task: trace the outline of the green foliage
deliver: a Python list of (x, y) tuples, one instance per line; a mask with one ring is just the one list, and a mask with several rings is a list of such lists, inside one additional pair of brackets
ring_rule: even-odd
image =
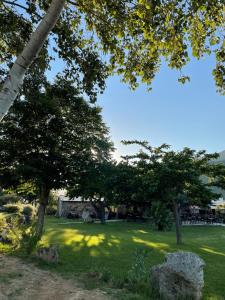
[(20, 203), (17, 203), (13, 204), (7, 204), (3, 206), (5, 211), (5, 212), (10, 213), (20, 213), (22, 211), (22, 207)]
[(36, 235), (36, 229), (35, 231), (36, 225), (35, 221), (34, 223), (33, 221), (30, 226), (25, 230), (22, 233), (19, 246), (21, 252), (27, 254), (25, 255), (29, 255), (35, 250), (38, 243), (40, 239), (41, 238)]
[[(154, 1), (150, 0), (118, 0), (114, 1), (78, 0), (67, 4), (51, 35), (56, 45), (49, 50), (46, 43), (35, 63), (39, 69), (46, 70), (53, 59), (59, 56), (65, 63), (65, 77), (74, 81), (81, 91), (89, 95), (92, 100), (96, 99), (97, 90), (103, 91), (105, 84), (105, 79), (109, 73), (117, 72), (132, 88), (136, 88), (140, 82), (146, 83), (150, 89), (152, 82), (164, 59), (170, 68), (181, 70), (190, 60), (191, 55), (199, 59), (211, 53), (215, 55), (216, 63), (213, 73), (218, 90), (224, 94), (224, 38), (223, 34), (224, 28), (224, 0), (205, 0), (201, 1), (191, 0)], [(14, 56), (18, 55), (30, 36), (32, 29), (42, 17), (48, 6), (48, 2), (40, 0), (36, 1), (26, 1), (25, 5), (21, 7), (15, 2), (1, 0), (0, 5), (0, 41), (1, 53), (0, 60), (7, 66), (12, 60)], [(183, 83), (188, 80), (188, 76), (183, 76), (178, 80)], [(106, 54), (104, 64), (102, 53)], [(5, 74), (5, 68), (1, 71)]]
[(167, 144), (163, 144), (160, 146), (155, 148), (151, 146), (146, 142), (132, 141), (128, 141), (124, 144), (137, 144), (143, 147), (145, 151), (141, 150), (135, 155), (127, 156), (123, 158), (137, 170), (137, 176), (141, 177), (143, 184), (148, 192), (148, 198), (152, 198), (155, 201), (160, 201), (166, 204), (174, 202), (182, 202), (184, 198), (193, 204), (208, 204), (212, 200), (217, 199), (219, 195), (211, 191), (210, 186), (216, 185), (217, 183), (214, 179), (210, 184), (202, 180), (202, 176), (208, 176), (215, 179), (219, 176), (219, 172), (224, 175), (225, 167), (221, 165), (211, 164), (211, 160), (218, 157), (218, 153), (210, 154), (206, 154), (206, 151), (197, 151), (187, 148), (176, 152), (169, 149), (170, 148)]
[(18, 202), (19, 199), (18, 196), (17, 196), (13, 194), (4, 194), (0, 196), (0, 206), (4, 205), (8, 203), (14, 203)]
[(46, 215), (50, 215), (55, 216), (57, 212), (57, 206), (48, 206), (46, 209)]
[(21, 234), (23, 230), (24, 229), (22, 224), (21, 223), (21, 216), (16, 214), (11, 215), (7, 216), (1, 216), (1, 213), (0, 216), (0, 242), (7, 244), (10, 244), (13, 249), (16, 249), (19, 245), (21, 237)]
[[(87, 1), (78, 1), (77, 7), (82, 9), (86, 18), (87, 28), (95, 31), (102, 44), (104, 51), (110, 54), (111, 69), (115, 70), (123, 76), (124, 81), (128, 82), (134, 89), (141, 81), (150, 85), (156, 73), (159, 69), (163, 57), (167, 62), (169, 67), (175, 69), (181, 69), (190, 61), (190, 55), (188, 48), (192, 48), (192, 55), (199, 59), (213, 51), (216, 57), (217, 63), (214, 71), (217, 85), (220, 91), (224, 94), (224, 86), (222, 78), (224, 74), (222, 67), (224, 60), (223, 30), (224, 20), (224, 1), (220, 0), (200, 1), (191, 0), (155, 1), (146, 0), (140, 1), (125, 1), (121, 0), (115, 1), (103, 1), (99, 2), (86, 0)], [(182, 77), (186, 80), (188, 76)], [(223, 55), (219, 55), (222, 51)]]
[(70, 197), (76, 197), (80, 196), (86, 199), (91, 199), (91, 200), (99, 218), (100, 218), (102, 224), (105, 223), (105, 207), (106, 207), (115, 203), (115, 199), (113, 187), (113, 179), (115, 175), (115, 171), (116, 167), (115, 163), (111, 161), (111, 156), (109, 152), (104, 158), (97, 157), (90, 162), (87, 167), (85, 172), (85, 176), (76, 177), (74, 181), (72, 179), (70, 186), (68, 190)]
[[(185, 244), (177, 246), (174, 240), (175, 231), (162, 232), (153, 230), (150, 225), (146, 223), (118, 222), (110, 222), (105, 226), (95, 223), (90, 226), (83, 224), (71, 222), (67, 219), (59, 219), (51, 217), (47, 217), (45, 231), (41, 243), (44, 247), (50, 244), (60, 244), (60, 264), (53, 269), (69, 278), (75, 276), (93, 288), (120, 287), (123, 289), (116, 292), (123, 293), (123, 296), (115, 295), (112, 299), (119, 299), (123, 300), (135, 295), (137, 299), (147, 300), (148, 299), (154, 300), (158, 297), (150, 297), (147, 290), (143, 288), (136, 293), (127, 290), (127, 273), (131, 268), (135, 261), (134, 257), (135, 249), (149, 253), (145, 258), (147, 270), (150, 270), (151, 266), (162, 263), (166, 253), (177, 251), (190, 251), (196, 253), (205, 261), (204, 276), (205, 284), (203, 292), (203, 300), (208, 300), (210, 297), (219, 300), (223, 298), (225, 293), (224, 278), (225, 259), (224, 252), (225, 245), (224, 234), (224, 227), (214, 226), (186, 226), (182, 229), (185, 237)], [(103, 270), (110, 274), (110, 280), (106, 283), (98, 279)], [(96, 277), (88, 276), (89, 270), (97, 272)]]
[[(218, 157), (218, 153), (210, 154), (206, 154), (206, 151), (197, 151), (187, 148), (177, 152), (170, 150), (170, 146), (163, 144), (161, 146), (154, 148), (145, 141), (144, 142), (133, 140), (135, 141), (123, 141), (125, 145), (135, 144), (140, 145), (144, 150), (141, 149), (137, 154), (124, 157), (124, 163), (126, 163), (136, 170), (136, 177), (140, 184), (141, 191), (139, 200), (142, 205), (144, 204), (151, 208), (153, 218), (159, 229), (163, 230), (166, 225), (171, 226), (171, 220), (168, 213), (168, 209), (174, 213), (174, 217), (176, 228), (177, 243), (181, 243), (180, 218), (179, 209), (184, 200), (189, 204), (201, 205), (205, 206), (213, 200), (217, 200), (220, 195), (212, 191), (211, 186), (218, 186), (222, 181), (218, 178), (225, 177), (225, 166), (211, 163), (212, 160)], [(201, 176), (207, 176), (213, 179), (211, 183), (204, 182)], [(131, 186), (135, 181), (134, 179)]]
[(32, 202), (37, 200), (39, 195), (39, 191), (37, 187), (33, 181), (20, 181), (22, 182), (18, 182), (18, 184), (11, 189), (16, 195), (24, 200), (29, 201), (27, 202)]
[(57, 204), (57, 197), (56, 193), (55, 193), (51, 191), (50, 192), (48, 201), (48, 205), (51, 206), (56, 206)]
[(29, 224), (30, 224), (33, 219), (34, 219), (36, 212), (36, 211), (35, 207), (29, 204), (25, 205), (23, 205), (22, 214), (24, 215), (26, 223)]
[(0, 213), (0, 227), (1, 229), (7, 225), (6, 216), (4, 214)]
[(79, 92), (70, 82), (60, 78), (53, 84), (45, 82), (39, 82), (43, 79), (32, 78), (24, 82), (27, 88), (22, 101), (16, 101), (6, 118), (1, 122), (0, 131), (0, 160), (1, 164), (0, 173), (0, 180), (2, 185), (14, 187), (19, 185), (25, 181), (32, 182), (36, 187), (50, 190), (62, 188), (68, 185), (70, 180), (85, 171), (89, 162), (95, 159), (102, 159), (110, 153), (112, 146), (108, 136), (108, 129), (102, 121), (101, 110), (99, 107), (91, 105), (79, 96)]
[(25, 205), (23, 207), (22, 213), (27, 216), (32, 217), (33, 217), (35, 213), (35, 209), (34, 206), (33, 206), (29, 204)]
[(163, 203), (160, 201), (154, 201), (151, 203), (151, 207), (150, 210), (148, 214), (150, 218), (156, 229), (160, 231), (171, 230), (173, 223), (173, 216), (171, 210), (166, 207), (165, 203)]
[[(21, 219), (21, 215), (8, 215), (0, 214), (0, 244), (10, 244), (11, 249), (15, 250), (19, 250), (21, 253), (25, 253), (26, 255), (31, 254), (31, 253), (35, 248), (39, 240), (35, 234), (35, 224), (30, 218), (30, 222), (25, 224), (20, 221), (24, 219)], [(29, 206), (25, 206), (26, 210), (29, 208), (30, 213), (31, 211)]]
[(128, 282), (128, 289), (137, 292), (141, 290), (148, 290), (149, 280), (149, 271), (148, 267), (146, 263), (146, 258), (149, 252), (145, 249), (138, 249), (138, 247), (135, 251), (135, 255), (133, 264), (132, 264), (131, 268), (128, 272), (127, 276)]
[[(21, 191), (28, 199), (27, 190), (39, 192), (39, 203), (43, 209), (38, 211), (44, 211), (48, 203), (50, 190), (64, 188), (68, 186), (71, 181), (78, 181), (80, 177), (83, 177), (89, 166), (94, 161), (100, 161), (109, 157), (113, 147), (108, 135), (109, 131), (102, 120), (101, 109), (95, 105), (90, 104), (81, 97), (79, 89), (73, 85), (72, 81), (67, 81), (62, 77), (58, 76), (56, 81), (51, 84), (44, 77), (37, 73), (32, 76), (28, 76), (25, 80), (25, 85), (21, 96), (14, 104), (9, 113), (0, 125), (0, 182), (2, 186), (18, 190), (22, 184), (23, 189)], [(38, 226), (41, 235), (42, 224)], [(50, 201), (56, 201), (50, 197)], [(43, 220), (42, 217), (37, 220)], [(27, 186), (23, 183), (27, 182)]]
[[(94, 40), (83, 33), (81, 29), (81, 14), (68, 5), (61, 15), (48, 41), (44, 44), (42, 49), (35, 61), (30, 68), (30, 73), (45, 73), (50, 67), (50, 63), (58, 58), (64, 61), (64, 65), (63, 76), (72, 81), (79, 88), (81, 93), (88, 95), (91, 101), (95, 101), (98, 92), (103, 90), (105, 86), (105, 79), (108, 73), (106, 64), (102, 62), (96, 48)], [(9, 67), (12, 62), (14, 57), (19, 55), (29, 39), (34, 28), (44, 15), (49, 5), (49, 1), (26, 1), (23, 6), (12, 1), (7, 1), (1, 0), (0, 3), (0, 60), (1, 64), (0, 75), (0, 81), (5, 78)], [(53, 43), (50, 52), (48, 46), (50, 41)]]
[(49, 195), (48, 204), (47, 208), (46, 206), (46, 212), (45, 210), (46, 215), (50, 215), (55, 216), (57, 212), (57, 195), (55, 193), (51, 191)]

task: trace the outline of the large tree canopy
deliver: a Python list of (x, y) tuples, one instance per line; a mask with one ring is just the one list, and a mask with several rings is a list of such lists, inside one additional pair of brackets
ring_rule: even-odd
[[(190, 59), (191, 54), (198, 59), (213, 52), (216, 58), (216, 63), (213, 73), (218, 90), (224, 94), (224, 75), (225, 71), (223, 63), (225, 58), (224, 49), (224, 10), (225, 6), (223, 0), (203, 0), (199, 1), (191, 0), (103, 0), (99, 1), (91, 0), (67, 0), (64, 9), (45, 46), (42, 55), (45, 51), (45, 63), (54, 56), (54, 52), (65, 61), (65, 65), (68, 75), (83, 83), (84, 90), (92, 96), (96, 96), (96, 87), (103, 88), (106, 69), (99, 58), (99, 50), (106, 54), (108, 71), (116, 70), (131, 87), (135, 88), (140, 80), (150, 87), (153, 79), (161, 64), (162, 60), (166, 60), (170, 68), (181, 69)], [(16, 1), (0, 0), (0, 45), (1, 51), (0, 58), (2, 63), (10, 62), (13, 56), (18, 56), (27, 42), (36, 25), (42, 18), (52, 1), (46, 0), (32, 0)], [(181, 74), (180, 81), (184, 82), (189, 77)]]
[[(165, 204), (169, 204), (173, 211), (176, 223), (177, 243), (181, 243), (179, 207), (184, 198), (189, 204), (206, 205), (219, 197), (219, 194), (214, 193), (210, 188), (212, 186), (222, 186), (225, 172), (225, 166), (211, 163), (212, 159), (218, 158), (218, 154), (207, 154), (206, 151), (197, 151), (187, 148), (180, 151), (172, 151), (168, 145), (164, 144), (158, 147), (153, 147), (146, 142), (134, 141), (125, 141), (124, 144), (137, 144), (141, 146), (143, 150), (134, 155), (124, 157), (127, 161), (130, 164), (137, 169), (137, 173), (143, 183), (144, 189), (143, 193), (146, 193), (146, 199), (159, 202)], [(203, 175), (207, 176), (211, 179), (210, 183), (201, 179)], [(147, 201), (145, 199), (139, 198), (143, 201)]]
[[(97, 54), (96, 46), (92, 38), (84, 34), (80, 27), (80, 13), (75, 11), (71, 5), (67, 5), (63, 11), (56, 25), (43, 46), (41, 51), (35, 59), (36, 65), (43, 70), (51, 69), (51, 62), (59, 58), (61, 66), (58, 71), (64, 71), (64, 76), (72, 80), (94, 101), (98, 91), (102, 91), (105, 85), (104, 81), (107, 74), (106, 64), (102, 63), (98, 53)], [(43, 17), (51, 1), (16, 1), (6, 1), (0, 0), (0, 70), (1, 80), (4, 81), (13, 61), (22, 51), (29, 40), (38, 23)]]
[(112, 149), (112, 144), (109, 139), (108, 134), (108, 130), (102, 120), (100, 107), (88, 104), (79, 94), (76, 88), (69, 82), (59, 77), (54, 84), (47, 83), (44, 77), (39, 77), (31, 76), (26, 78), (24, 92), (21, 96), (14, 104), (6, 117), (1, 124), (0, 129), (0, 181), (3, 186), (16, 186), (25, 181), (31, 181), (39, 188), (40, 194), (40, 206), (44, 211), (48, 201), (48, 196), (51, 189), (66, 188), (70, 182), (85, 175), (85, 171), (93, 161), (102, 161), (109, 157)]

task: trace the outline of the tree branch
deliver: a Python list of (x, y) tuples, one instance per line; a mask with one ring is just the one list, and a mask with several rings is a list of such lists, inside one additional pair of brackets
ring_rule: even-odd
[(19, 7), (27, 11), (28, 9), (28, 8), (22, 5), (15, 2), (15, 1), (1, 0), (2, 3), (4, 3), (15, 6)]
[[(27, 12), (28, 12), (28, 8), (22, 5), (17, 3), (18, 2), (6, 0), (2, 0), (0, 1), (4, 4), (7, 4), (15, 6), (21, 8)], [(43, 17), (36, 12), (33, 13), (38, 17), (41, 18)]]

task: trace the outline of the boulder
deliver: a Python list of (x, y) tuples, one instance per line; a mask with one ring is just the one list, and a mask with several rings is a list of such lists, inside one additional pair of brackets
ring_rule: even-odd
[(88, 210), (84, 210), (82, 213), (82, 218), (85, 224), (86, 223), (93, 223), (94, 221), (92, 217), (90, 215), (90, 211)]
[(205, 264), (203, 260), (197, 255), (193, 253), (189, 252), (181, 252), (170, 253), (166, 254), (165, 263), (152, 267), (150, 274), (151, 282), (152, 286), (156, 289), (160, 296), (160, 298), (168, 300), (185, 299), (200, 300), (202, 297), (202, 289), (204, 285), (203, 268)]
[(58, 263), (59, 258), (58, 249), (57, 245), (51, 245), (48, 247), (43, 247), (38, 249), (36, 253), (36, 256), (41, 259), (49, 263)]

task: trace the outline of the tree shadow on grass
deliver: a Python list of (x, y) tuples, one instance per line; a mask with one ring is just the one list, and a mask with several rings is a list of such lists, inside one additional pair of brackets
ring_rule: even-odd
[(216, 229), (210, 229), (208, 235), (206, 230), (194, 228), (185, 229), (184, 236), (185, 244), (178, 247), (175, 243), (175, 232), (160, 232), (152, 231), (150, 227), (146, 224), (128, 223), (120, 222), (122, 223), (104, 225), (98, 224), (68, 224), (64, 225), (48, 224), (42, 242), (44, 244), (58, 244), (60, 249), (60, 264), (56, 266), (56, 270), (63, 274), (76, 274), (87, 273), (93, 270), (98, 270), (107, 269), (115, 277), (123, 276), (131, 267), (134, 260), (134, 253), (136, 248), (145, 250), (148, 254), (146, 260), (149, 270), (151, 266), (162, 262), (166, 253), (181, 250), (194, 252), (201, 256), (206, 263), (205, 274), (205, 278), (204, 299), (213, 299), (218, 300), (225, 299), (225, 287), (224, 283), (225, 271), (225, 239), (221, 239), (221, 235), (224, 232), (220, 230), (218, 235)]

